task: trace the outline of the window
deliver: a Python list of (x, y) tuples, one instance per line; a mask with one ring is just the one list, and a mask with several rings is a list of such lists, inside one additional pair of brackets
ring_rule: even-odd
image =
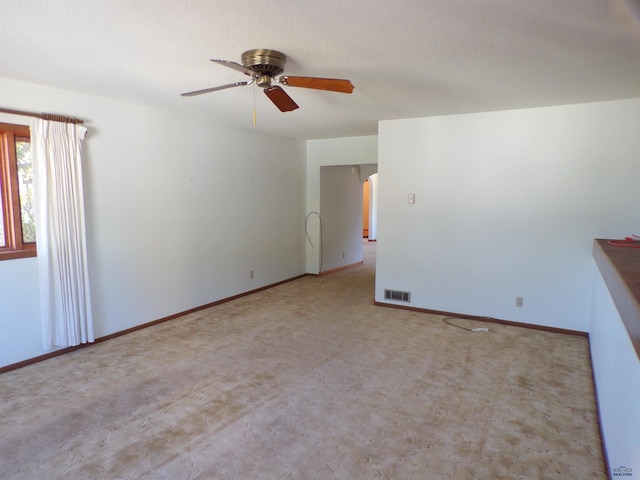
[(0, 123), (0, 199), (1, 203), (0, 216), (0, 260), (29, 257), (36, 256), (36, 244), (34, 198), (30, 137), (29, 127), (25, 126)]

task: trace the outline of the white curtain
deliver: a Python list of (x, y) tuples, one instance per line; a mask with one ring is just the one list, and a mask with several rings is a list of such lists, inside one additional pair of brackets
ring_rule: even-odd
[(31, 123), (31, 136), (36, 214), (36, 225), (43, 347), (47, 350), (57, 347), (72, 346), (94, 341), (92, 321), (90, 290), (87, 263), (82, 173), (81, 144), (87, 129), (79, 125), (37, 119)]

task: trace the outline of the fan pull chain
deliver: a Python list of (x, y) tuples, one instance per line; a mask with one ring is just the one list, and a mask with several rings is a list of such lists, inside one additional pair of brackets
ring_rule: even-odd
[(257, 87), (254, 83), (253, 100), (253, 126), (255, 129), (256, 125), (256, 89)]

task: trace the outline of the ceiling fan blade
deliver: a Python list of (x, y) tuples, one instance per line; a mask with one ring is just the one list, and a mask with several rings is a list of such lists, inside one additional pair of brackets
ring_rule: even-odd
[(287, 93), (281, 87), (277, 86), (271, 86), (264, 89), (265, 93), (274, 104), (283, 112), (291, 111), (300, 108)]
[(289, 86), (309, 88), (336, 92), (343, 93), (353, 93), (354, 87), (350, 81), (345, 79), (317, 78), (311, 77), (287, 76), (283, 76), (278, 79), (279, 83)]
[(217, 91), (236, 87), (249, 85), (253, 83), (253, 80), (248, 82), (237, 82), (230, 84), (200, 90), (184, 93), (180, 95), (182, 96), (188, 97)]
[(227, 67), (241, 72), (249, 76), (257, 78), (259, 75), (252, 70), (238, 63), (232, 61), (213, 59), (211, 61)]

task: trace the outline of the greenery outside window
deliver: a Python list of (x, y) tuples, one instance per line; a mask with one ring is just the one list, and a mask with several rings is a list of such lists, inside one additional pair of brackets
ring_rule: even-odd
[(1, 205), (0, 214), (0, 260), (30, 257), (36, 256), (36, 243), (33, 174), (30, 137), (30, 131), (28, 126), (0, 123), (0, 201)]

